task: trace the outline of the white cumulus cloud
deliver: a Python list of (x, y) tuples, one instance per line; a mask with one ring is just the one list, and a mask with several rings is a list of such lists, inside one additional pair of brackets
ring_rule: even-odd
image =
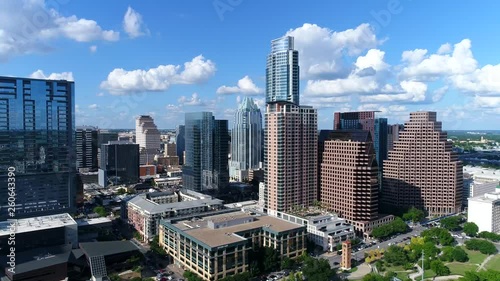
[(74, 81), (73, 75), (72, 72), (52, 73), (46, 76), (42, 70), (37, 70), (30, 75), (30, 78), (40, 79), (57, 80), (61, 80)]
[(144, 21), (143, 23), (142, 15), (140, 14), (129, 6), (124, 16), (123, 23), (123, 27), (126, 33), (132, 38), (136, 38), (144, 35), (149, 34), (149, 30), (144, 26)]
[(139, 69), (130, 71), (119, 68), (115, 69), (109, 73), (106, 81), (101, 82), (101, 88), (107, 90), (112, 94), (117, 95), (121, 95), (141, 92), (154, 91), (166, 91), (171, 85), (178, 84), (197, 84), (205, 82), (215, 74), (216, 70), (215, 64), (211, 61), (206, 59), (200, 54), (189, 62), (184, 63), (184, 70), (178, 65), (163, 65), (147, 70)]
[(224, 85), (218, 88), (216, 92), (218, 94), (236, 94), (257, 95), (261, 94), (265, 91), (264, 90), (256, 86), (255, 84), (249, 76), (244, 77), (238, 81), (237, 86), (226, 86)]

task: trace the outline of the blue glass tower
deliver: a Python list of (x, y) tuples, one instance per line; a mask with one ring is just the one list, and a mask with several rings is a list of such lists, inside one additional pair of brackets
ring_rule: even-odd
[(198, 191), (210, 189), (221, 189), (227, 187), (229, 180), (228, 158), (229, 150), (229, 137), (228, 124), (227, 120), (216, 120), (211, 112), (197, 112), (193, 113), (186, 113), (185, 118), (185, 146), (186, 160), (183, 167), (183, 184), (186, 188)]
[(0, 173), (0, 220), (8, 218), (8, 181), (8, 169), (15, 170), (15, 218), (31, 217), (35, 216), (66, 212), (72, 212), (74, 208), (76, 192), (76, 168), (74, 82), (5, 77), (0, 77), (0, 169), (4, 172)]
[(286, 36), (271, 41), (271, 53), (267, 56), (266, 77), (266, 103), (283, 102), (293, 103), (294, 104), (299, 105), (299, 76), (298, 51), (294, 50), (294, 37)]

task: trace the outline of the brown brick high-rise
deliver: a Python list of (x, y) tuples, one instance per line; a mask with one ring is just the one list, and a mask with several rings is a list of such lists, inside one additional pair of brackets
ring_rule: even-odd
[(442, 215), (460, 212), (463, 187), (463, 169), (457, 155), (452, 150), (452, 144), (447, 140), (447, 133), (442, 131), (442, 124), (436, 120), (436, 112), (415, 112), (410, 114), (410, 120), (405, 125), (399, 136), (399, 140), (394, 143), (393, 150), (389, 152), (388, 160), (384, 161), (384, 179), (383, 202), (390, 206), (406, 208), (413, 206), (427, 211), (431, 215)]
[(361, 130), (349, 130), (344, 131), (333, 131), (324, 143), (324, 149), (321, 167), (321, 183), (320, 194), (322, 204), (327, 208), (337, 213), (350, 222), (366, 222), (378, 219), (378, 169), (370, 132)]

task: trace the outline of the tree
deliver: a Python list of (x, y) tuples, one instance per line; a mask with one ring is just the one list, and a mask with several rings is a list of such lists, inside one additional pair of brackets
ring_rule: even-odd
[(426, 242), (425, 244), (424, 242), (423, 248), (425, 256), (431, 257), (435, 257), (436, 255), (440, 253), (440, 250), (436, 247), (434, 243), (430, 242)]
[(460, 229), (460, 225), (461, 219), (459, 216), (453, 216), (451, 217), (447, 217), (440, 220), (441, 226), (442, 227), (450, 231), (455, 231)]
[(407, 225), (401, 218), (397, 217), (396, 216), (395, 220), (387, 224), (374, 228), (371, 233), (373, 237), (377, 239), (382, 238), (383, 238), (399, 233), (404, 233), (408, 230), (408, 226)]
[(462, 249), (464, 248), (458, 247), (458, 246), (453, 248), (452, 253), (453, 260), (460, 262), (465, 262), (469, 260), (468, 254)]
[(121, 189), (118, 189), (117, 193), (118, 195), (122, 195), (126, 193), (126, 190), (123, 188), (119, 188)]
[(484, 231), (483, 231), (478, 234), (479, 239), (480, 238), (482, 238), (487, 239), (491, 241), (496, 242), (500, 241), (500, 235), (495, 233)]
[(403, 265), (408, 262), (408, 258), (403, 248), (393, 245), (389, 247), (385, 253), (384, 257), (387, 262), (392, 264), (396, 266), (401, 265)]
[(420, 234), (424, 239), (424, 241), (429, 242), (433, 242), (444, 246), (448, 246), (453, 245), (455, 241), (453, 237), (451, 235), (448, 230), (439, 227), (435, 227), (424, 231)]
[(292, 269), (294, 267), (295, 263), (295, 261), (287, 257), (284, 257), (282, 260), (281, 265), (281, 269)]
[(463, 227), (463, 231), (467, 236), (474, 237), (478, 234), (479, 229), (477, 225), (475, 223), (471, 222), (466, 222)]
[(385, 281), (390, 280), (389, 278), (385, 278), (382, 276), (378, 274), (374, 273), (370, 273), (370, 274), (364, 276), (362, 280), (363, 281)]
[(107, 214), (107, 213), (106, 209), (102, 206), (98, 206), (93, 209), (93, 212), (97, 214), (101, 217), (105, 217)]
[(151, 251), (152, 251), (157, 254), (163, 256), (167, 255), (166, 251), (159, 245), (159, 237), (157, 234), (153, 239), (151, 243), (150, 242), (150, 247)]
[(109, 279), (112, 281), (121, 281), (121, 279), (118, 274), (113, 274), (109, 276)]
[(412, 207), (405, 213), (404, 213), (402, 217), (404, 221), (411, 221), (415, 223), (419, 222), (423, 220), (425, 216), (425, 213), (421, 210), (414, 207)]
[(188, 281), (204, 281), (199, 276), (194, 273), (189, 271), (185, 271), (183, 275), (184, 278)]
[(430, 264), (430, 268), (439, 276), (446, 276), (450, 274), (450, 271), (448, 267), (444, 265), (442, 261), (438, 260), (432, 260)]
[(465, 245), (468, 250), (480, 251), (483, 254), (491, 255), (497, 253), (497, 250), (495, 246), (492, 242), (486, 240), (478, 239), (470, 239), (465, 242)]
[(308, 281), (330, 281), (335, 275), (335, 270), (332, 269), (327, 259), (315, 259), (310, 257), (306, 257), (304, 261), (304, 265), (303, 266), (302, 271), (304, 275)]
[(491, 270), (488, 270), (484, 271), (476, 272), (470, 271), (465, 273), (465, 276), (459, 279), (459, 281), (500, 281), (500, 271)]
[(274, 270), (278, 268), (279, 262), (279, 257), (277, 252), (274, 248), (268, 247), (264, 247), (263, 260), (263, 265), (264, 272), (269, 272)]

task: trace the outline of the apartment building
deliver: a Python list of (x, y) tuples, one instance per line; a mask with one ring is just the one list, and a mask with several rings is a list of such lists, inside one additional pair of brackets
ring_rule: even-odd
[(472, 198), (468, 198), (468, 222), (473, 222), (479, 227), (479, 232), (484, 231), (492, 232), (500, 234), (500, 190), (495, 192), (488, 193)]
[(250, 254), (255, 245), (275, 248), (280, 257), (297, 258), (306, 251), (306, 227), (263, 214), (252, 212), (248, 213), (236, 210), (228, 213), (208, 216), (194, 216), (177, 220), (161, 220), (159, 243), (174, 260), (176, 264), (196, 274), (204, 280), (213, 281), (235, 274), (249, 271), (251, 263)]

